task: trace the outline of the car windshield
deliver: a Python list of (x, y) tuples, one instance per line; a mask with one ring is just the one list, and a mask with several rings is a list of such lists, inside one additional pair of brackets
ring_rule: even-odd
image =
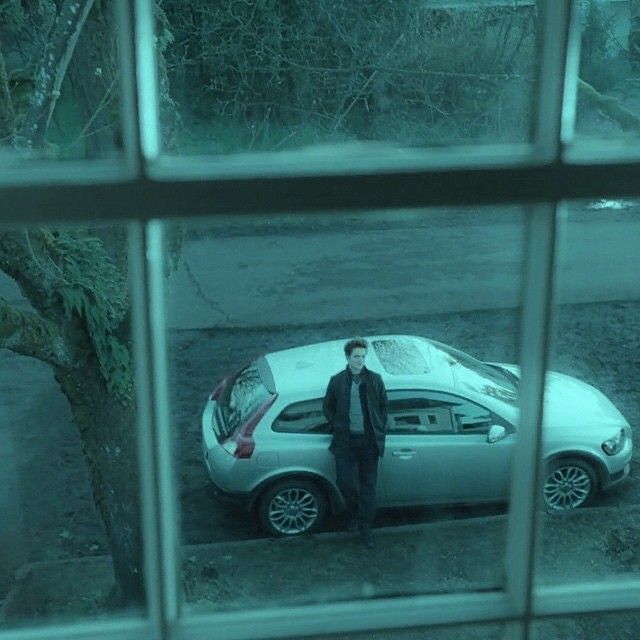
[(511, 373), (498, 366), (489, 365), (478, 360), (470, 355), (444, 344), (434, 341), (430, 341), (433, 346), (444, 353), (452, 366), (461, 367), (463, 371), (455, 371), (456, 379), (461, 385), (487, 396), (493, 397), (513, 405), (517, 404), (518, 393), (517, 378)]
[(239, 427), (244, 424), (259, 407), (271, 397), (271, 393), (263, 383), (257, 365), (253, 363), (238, 373), (235, 378), (231, 380), (218, 400), (224, 421), (224, 427), (225, 435), (230, 435)]

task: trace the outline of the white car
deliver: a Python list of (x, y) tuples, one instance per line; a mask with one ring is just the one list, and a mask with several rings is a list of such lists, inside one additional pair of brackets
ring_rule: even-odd
[[(519, 367), (507, 364), (483, 363), (465, 353), (427, 338), (403, 335), (368, 336), (367, 367), (381, 374), (388, 392), (389, 416), (385, 455), (379, 465), (377, 507), (463, 503), (502, 502), (508, 498), (511, 460), (519, 426), (518, 393)], [(328, 449), (331, 437), (321, 406), (329, 377), (345, 367), (344, 340), (326, 342), (265, 354), (247, 367), (221, 381), (209, 397), (202, 416), (202, 440), (204, 461), (219, 496), (245, 502), (257, 515), (264, 529), (273, 535), (288, 536), (314, 531), (321, 525), (328, 511), (336, 511), (340, 503), (336, 484), (334, 459)], [(632, 451), (631, 427), (617, 408), (598, 389), (567, 375), (551, 372), (547, 376), (543, 422), (544, 500), (549, 511), (566, 511), (583, 505), (596, 491), (606, 489), (629, 474)]]

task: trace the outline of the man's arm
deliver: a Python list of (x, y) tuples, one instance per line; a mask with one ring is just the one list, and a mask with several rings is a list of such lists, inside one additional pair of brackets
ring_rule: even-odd
[(323, 412), (326, 419), (330, 426), (332, 426), (335, 415), (336, 405), (336, 401), (333, 380), (333, 378), (331, 378), (328, 384), (323, 403)]
[(388, 398), (386, 390), (384, 383), (380, 377), (380, 409), (381, 415), (383, 419), (383, 423), (385, 432), (387, 431), (388, 425)]

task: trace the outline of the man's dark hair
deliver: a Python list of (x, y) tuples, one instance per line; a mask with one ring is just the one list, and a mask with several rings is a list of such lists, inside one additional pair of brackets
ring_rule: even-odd
[(349, 358), (354, 348), (361, 348), (368, 349), (368, 344), (366, 340), (362, 338), (355, 338), (348, 341), (344, 346), (344, 351), (346, 356)]

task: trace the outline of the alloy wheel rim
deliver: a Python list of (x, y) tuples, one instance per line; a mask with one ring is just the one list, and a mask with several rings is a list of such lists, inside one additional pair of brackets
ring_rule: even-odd
[(567, 511), (576, 508), (586, 501), (591, 491), (592, 481), (590, 476), (585, 470), (580, 467), (574, 466), (565, 466), (557, 469), (548, 475), (544, 487), (544, 497), (547, 504), (553, 511)]
[(307, 490), (299, 488), (289, 488), (277, 494), (269, 503), (268, 518), (275, 530), (282, 534), (291, 535), (302, 533), (310, 529), (317, 519), (319, 511), (316, 499), (312, 493)]

